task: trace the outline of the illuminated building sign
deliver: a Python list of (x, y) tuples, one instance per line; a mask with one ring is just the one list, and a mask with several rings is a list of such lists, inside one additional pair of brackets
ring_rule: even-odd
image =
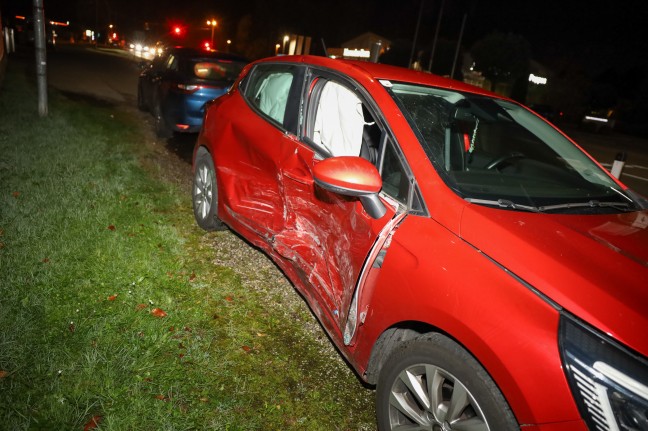
[(530, 74), (528, 80), (534, 84), (543, 85), (547, 84), (547, 78), (534, 75), (535, 74)]
[(344, 48), (343, 55), (344, 57), (363, 58), (370, 58), (370, 51), (363, 49), (354, 49)]

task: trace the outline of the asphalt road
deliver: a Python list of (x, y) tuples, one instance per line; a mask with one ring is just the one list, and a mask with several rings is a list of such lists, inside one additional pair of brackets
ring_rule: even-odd
[(66, 93), (72, 93), (89, 96), (112, 103), (127, 103), (135, 106), (136, 100), (137, 82), (139, 69), (138, 60), (133, 58), (128, 52), (116, 49), (96, 48), (86, 45), (59, 45), (56, 50), (48, 51), (48, 84)]
[[(85, 45), (63, 45), (48, 53), (48, 81), (50, 85), (64, 92), (90, 97), (110, 103), (136, 106), (136, 94), (140, 60), (127, 51), (110, 48), (96, 48)], [(626, 152), (627, 158), (620, 180), (639, 193), (648, 197), (648, 140), (620, 134), (615, 132), (600, 134), (585, 131), (566, 125), (563, 130), (609, 170), (617, 154)], [(167, 146), (185, 160), (190, 161), (190, 156), (195, 136), (180, 136), (167, 141)]]

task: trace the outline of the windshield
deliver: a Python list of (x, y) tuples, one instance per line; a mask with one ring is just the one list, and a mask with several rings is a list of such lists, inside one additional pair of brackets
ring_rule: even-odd
[(518, 210), (580, 212), (619, 212), (637, 208), (632, 200), (588, 157), (565, 137), (537, 116), (519, 105), (499, 99), (410, 84), (392, 83), (388, 88), (417, 134), (425, 153), (444, 180), (458, 195), (474, 203)]

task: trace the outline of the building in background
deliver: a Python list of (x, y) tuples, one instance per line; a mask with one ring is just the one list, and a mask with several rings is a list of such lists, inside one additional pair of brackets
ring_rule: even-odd
[(390, 49), (391, 42), (386, 38), (371, 32), (366, 32), (350, 40), (343, 43), (341, 47), (327, 49), (327, 53), (329, 57), (359, 60), (365, 60), (369, 61), (371, 58), (371, 50), (377, 50), (377, 55), (378, 57)]

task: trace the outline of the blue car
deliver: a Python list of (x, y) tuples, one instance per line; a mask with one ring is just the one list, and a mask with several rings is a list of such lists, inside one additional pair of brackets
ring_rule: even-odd
[(205, 104), (227, 92), (234, 81), (248, 61), (240, 56), (226, 53), (202, 51), (196, 49), (176, 47), (169, 49), (151, 61), (143, 63), (138, 83), (138, 109), (145, 111), (150, 111), (154, 117), (156, 134), (162, 138), (169, 138), (173, 132), (196, 133), (201, 129)]

